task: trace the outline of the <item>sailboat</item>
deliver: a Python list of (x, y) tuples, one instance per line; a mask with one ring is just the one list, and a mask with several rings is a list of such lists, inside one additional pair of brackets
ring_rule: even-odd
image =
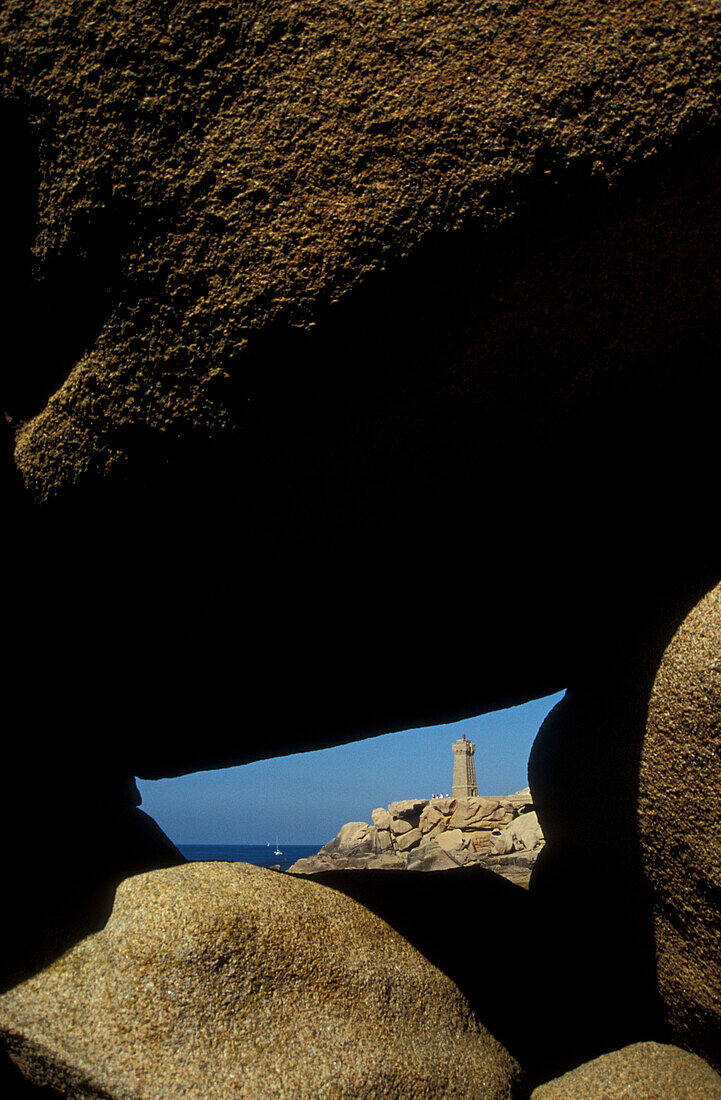
[(283, 854), (281, 850), (279, 848), (278, 842), (278, 838), (276, 838), (276, 845), (274, 853), (274, 855), (279, 856)]

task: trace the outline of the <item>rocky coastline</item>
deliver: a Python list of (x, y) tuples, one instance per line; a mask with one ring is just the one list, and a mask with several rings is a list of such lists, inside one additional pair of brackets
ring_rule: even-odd
[(530, 788), (506, 796), (437, 797), (429, 799), (406, 799), (392, 802), (386, 807), (372, 810), (371, 822), (348, 822), (316, 855), (298, 860), (289, 869), (289, 873), (309, 875), (331, 870), (387, 870), (438, 871), (473, 866), (489, 869), (523, 886), (527, 886), (534, 863), (544, 844), (543, 834), (533, 805)]

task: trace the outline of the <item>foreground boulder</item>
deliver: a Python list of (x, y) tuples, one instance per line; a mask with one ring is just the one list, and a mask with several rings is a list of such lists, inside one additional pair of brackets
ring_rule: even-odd
[(569, 1072), (561, 1077), (539, 1087), (533, 1091), (531, 1100), (623, 1100), (704, 1100), (721, 1100), (721, 1077), (702, 1059), (677, 1047), (651, 1042), (642, 1042), (604, 1055)]
[(456, 986), (382, 920), (342, 894), (319, 885), (246, 865), (193, 864), (130, 878), (119, 887), (109, 923), (41, 973), (1, 998), (0, 1021), (12, 1057), (31, 1079), (86, 1098), (162, 1100), (180, 1095), (199, 1100), (224, 1100), (230, 1094), (252, 1100), (282, 1096), (297, 1098), (379, 1096), (429, 1100), (442, 1097), (506, 1100), (519, 1095), (520, 1075), (516, 1062), (478, 1023)]

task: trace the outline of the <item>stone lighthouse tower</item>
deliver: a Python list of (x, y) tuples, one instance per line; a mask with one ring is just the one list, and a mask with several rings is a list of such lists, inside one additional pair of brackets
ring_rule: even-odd
[(453, 798), (466, 798), (478, 795), (474, 762), (475, 744), (467, 740), (464, 732), (461, 738), (453, 744), (454, 764), (452, 794)]

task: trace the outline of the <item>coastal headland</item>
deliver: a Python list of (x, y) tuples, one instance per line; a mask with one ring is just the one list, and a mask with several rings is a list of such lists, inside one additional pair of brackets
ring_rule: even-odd
[(528, 886), (533, 865), (545, 841), (534, 809), (530, 788), (511, 794), (502, 797), (472, 796), (465, 798), (444, 797), (399, 800), (372, 811), (371, 822), (348, 822), (316, 855), (298, 860), (288, 869), (292, 873), (309, 875), (333, 869), (438, 871), (477, 865), (493, 871), (520, 885)]

